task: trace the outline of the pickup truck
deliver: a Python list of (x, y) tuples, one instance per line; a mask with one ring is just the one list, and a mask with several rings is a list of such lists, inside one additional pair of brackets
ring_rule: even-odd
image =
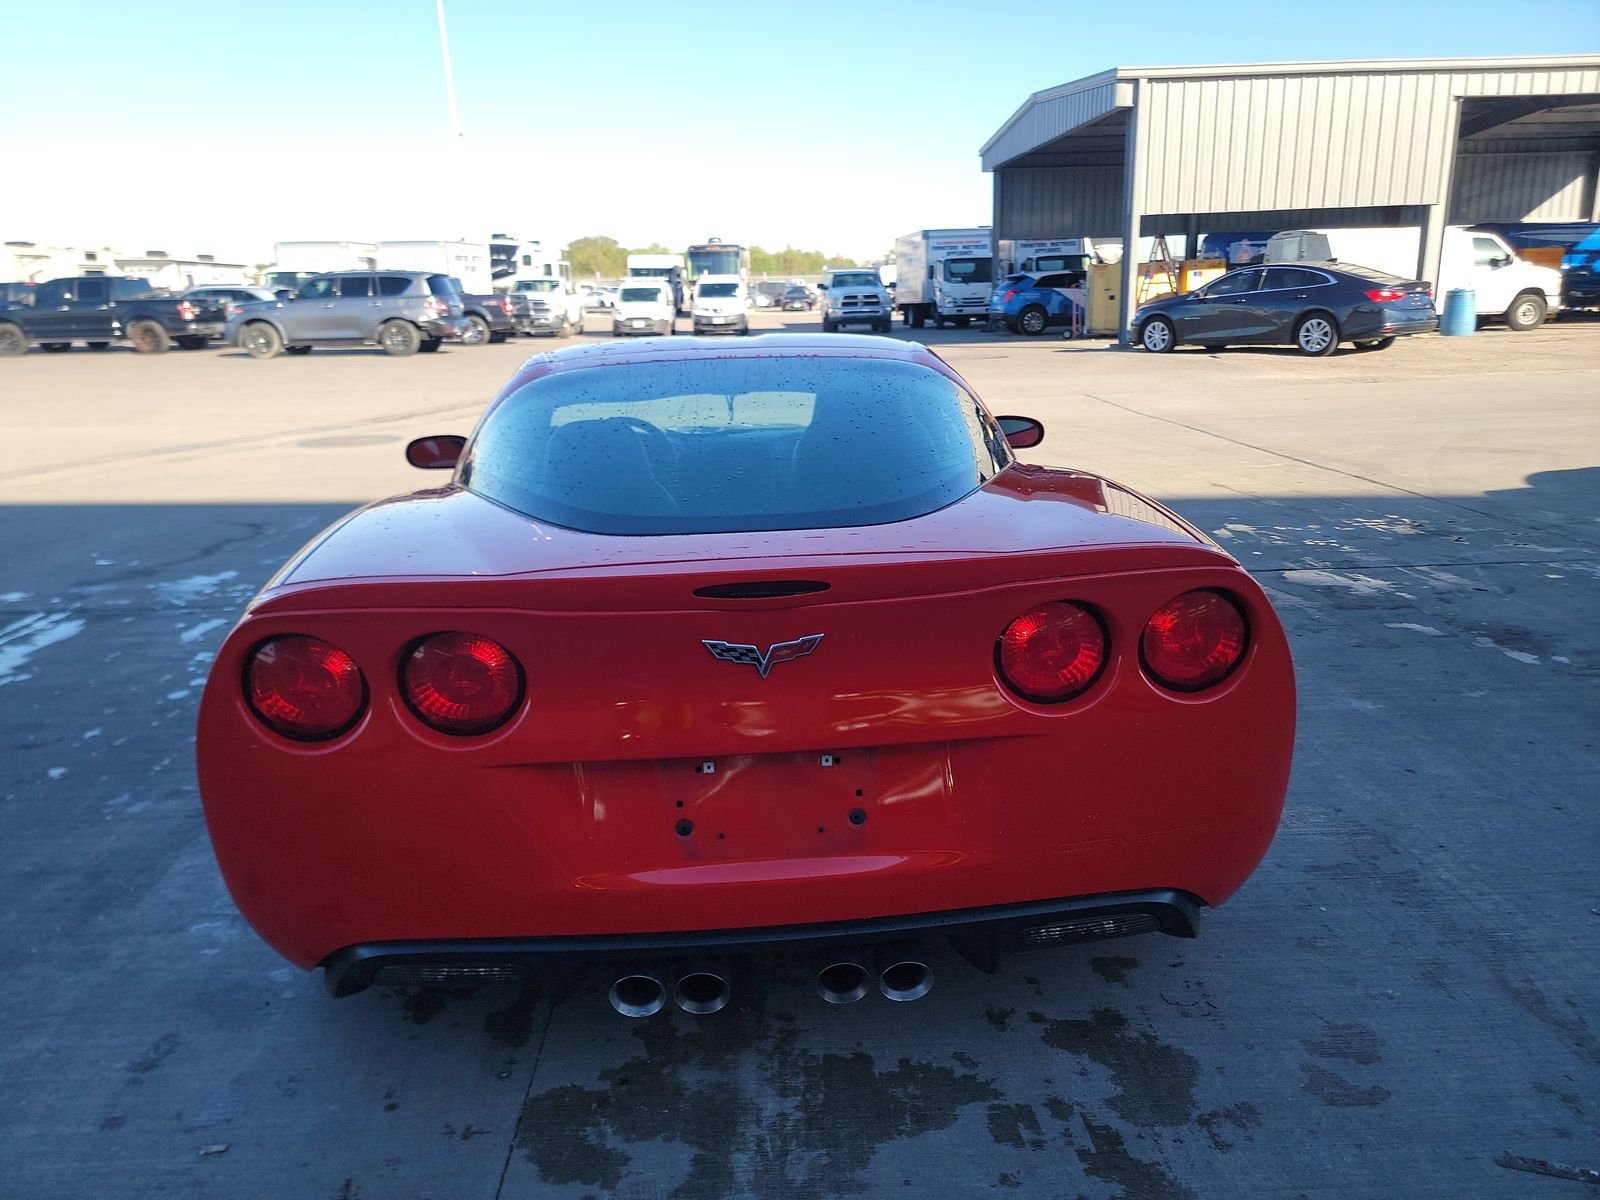
[(139, 353), (163, 353), (175, 343), (186, 349), (199, 349), (224, 331), (227, 309), (221, 302), (176, 298), (160, 294), (145, 280), (131, 277), (87, 276), (53, 279), (35, 287), (29, 303), (10, 302), (0, 306), (0, 356), (21, 355), (36, 343), (48, 351), (64, 352), (75, 342), (85, 342), (91, 349), (104, 350), (114, 341), (126, 341)]
[(524, 297), (501, 294), (470, 294), (460, 292), (467, 326), (462, 337), (463, 345), (502, 344), (513, 334), (520, 331), (518, 316), (528, 312), (528, 303)]

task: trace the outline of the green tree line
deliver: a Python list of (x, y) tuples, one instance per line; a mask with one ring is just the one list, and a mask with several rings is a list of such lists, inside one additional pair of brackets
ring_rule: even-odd
[[(622, 278), (626, 273), (626, 258), (631, 253), (677, 253), (657, 243), (646, 247), (626, 248), (609, 236), (593, 235), (576, 239), (566, 247), (564, 258), (570, 263), (574, 278)], [(787, 247), (780, 251), (771, 251), (753, 245), (750, 249), (751, 270), (754, 275), (791, 276), (819, 274), (826, 266), (849, 267), (861, 265), (849, 257)]]

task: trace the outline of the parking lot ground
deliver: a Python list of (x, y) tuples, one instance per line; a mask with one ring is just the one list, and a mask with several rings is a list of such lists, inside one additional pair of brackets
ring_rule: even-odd
[[(400, 461), (408, 437), (467, 430), (532, 342), (397, 360), (360, 350), (259, 363), (230, 352), (34, 355), (0, 364), (6, 443), (19, 448), (0, 490), (0, 1197), (445, 1198), (996, 1196), (1138, 1200), (1397, 1197), (1507, 1200), (1584, 1194), (1573, 1174), (1600, 1168), (1600, 872), (1600, 621), (1600, 325), (1402, 341), (1388, 351), (1309, 360), (1280, 349), (1147, 355), (1062, 339), (921, 330), (997, 410), (1041, 417), (1048, 437), (1028, 458), (1098, 470), (1170, 503), (1240, 558), (1267, 587), (1292, 640), (1301, 695), (1296, 762), (1282, 828), (1258, 874), (1189, 941), (1149, 937), (1013, 956), (991, 977), (933, 943), (934, 991), (917, 1003), (821, 1004), (804, 956), (740, 962), (728, 1011), (627, 1022), (608, 1008), (602, 969), (554, 974), (523, 990), (378, 989), (339, 1002), (256, 940), (225, 894), (205, 835), (192, 768), (194, 710), (212, 653), (245, 602), (295, 548), (354, 504), (433, 482)], [(757, 327), (817, 328), (804, 314), (758, 314)]]

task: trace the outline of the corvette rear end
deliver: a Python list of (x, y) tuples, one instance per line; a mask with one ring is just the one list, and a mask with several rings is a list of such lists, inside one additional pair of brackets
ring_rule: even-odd
[[(1293, 737), (1293, 673), (1280, 626), (1261, 591), (1234, 560), (1163, 508), (1100, 477), (1009, 462), (955, 504), (875, 525), (632, 534), (541, 523), (495, 496), (484, 440), (488, 417), (453, 486), (364, 509), (304, 552), (257, 599), (219, 653), (201, 710), (200, 781), (217, 856), (240, 909), (268, 942), (301, 967), (323, 966), (335, 995), (378, 983), (516, 978), (550, 958), (685, 959), (805, 943), (842, 952), (938, 933), (991, 969), (1003, 951), (1150, 931), (1192, 936), (1199, 910), (1231, 896), (1264, 855), (1281, 813)], [(661, 454), (689, 455), (692, 429)], [(683, 516), (687, 486), (665, 479)]]

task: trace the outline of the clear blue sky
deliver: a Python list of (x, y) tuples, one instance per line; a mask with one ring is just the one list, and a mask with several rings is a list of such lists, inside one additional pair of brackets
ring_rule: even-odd
[(867, 255), (909, 228), (989, 222), (990, 181), (979, 168), (977, 148), (1034, 91), (1118, 65), (1600, 52), (1600, 0), (1468, 0), (1286, 6), (1282, 3), (994, 4), (844, 2), (659, 4), (445, 0), (464, 140), (451, 144), (433, 0), (277, 0), (265, 6), (67, 2), (7, 6), (8, 185), (0, 194), (0, 238), (268, 257), (275, 239), (479, 237), (501, 231), (558, 244), (589, 232), (676, 247), (703, 237)]

